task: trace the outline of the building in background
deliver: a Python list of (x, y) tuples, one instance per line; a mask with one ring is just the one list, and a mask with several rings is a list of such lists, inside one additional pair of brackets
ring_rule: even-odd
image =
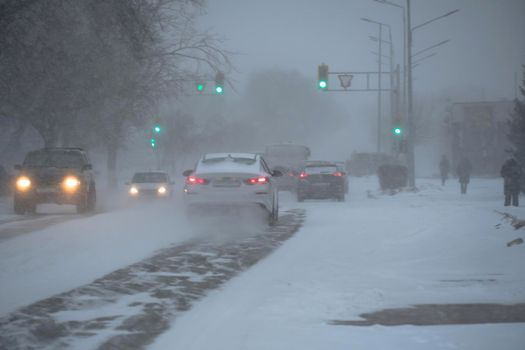
[(447, 140), (453, 169), (463, 156), (469, 158), (473, 166), (472, 174), (480, 176), (499, 176), (499, 171), (503, 162), (509, 155), (507, 151), (510, 147), (507, 137), (508, 121), (515, 105), (513, 101), (504, 100), (495, 102), (467, 102), (453, 103), (449, 108), (449, 114), (447, 118)]

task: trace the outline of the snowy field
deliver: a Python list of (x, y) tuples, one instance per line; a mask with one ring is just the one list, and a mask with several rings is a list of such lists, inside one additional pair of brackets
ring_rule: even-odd
[[(318, 201), (296, 202), (288, 192), (281, 195), (281, 210), (297, 208), (307, 210), (304, 227), (271, 255), (209, 294), (181, 316), (148, 349), (184, 349), (249, 350), (286, 349), (477, 349), (520, 350), (525, 348), (525, 323), (509, 323), (425, 326), (404, 325), (392, 327), (376, 325), (366, 327), (333, 325), (331, 321), (360, 320), (359, 314), (420, 304), (525, 303), (525, 244), (506, 246), (512, 240), (525, 237), (525, 229), (516, 230), (498, 212), (505, 212), (525, 220), (524, 208), (503, 207), (502, 180), (472, 179), (468, 195), (460, 195), (458, 182), (451, 181), (443, 187), (435, 179), (418, 179), (419, 191), (385, 195), (378, 192), (376, 178), (350, 178), (350, 193), (346, 202)], [(162, 205), (153, 203), (145, 206), (125, 208), (89, 217), (82, 217), (31, 233), (26, 233), (0, 241), (0, 317), (41, 299), (78, 287), (115, 270), (144, 259), (163, 247), (188, 240), (195, 232), (182, 213), (178, 204)], [(0, 219), (11, 219), (10, 207), (4, 203)], [(78, 343), (75, 349), (90, 349), (92, 345)]]

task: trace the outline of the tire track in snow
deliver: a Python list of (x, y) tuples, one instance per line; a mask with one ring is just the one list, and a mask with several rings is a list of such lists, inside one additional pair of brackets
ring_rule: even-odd
[(169, 324), (181, 313), (190, 309), (193, 303), (205, 296), (210, 291), (217, 288), (242, 271), (247, 269), (269, 254), (297, 231), (302, 225), (304, 218), (304, 210), (291, 210), (281, 214), (278, 225), (267, 228), (264, 232), (233, 241), (223, 242), (196, 240), (162, 250), (150, 258), (111, 273), (87, 285), (37, 302), (0, 319), (0, 349), (67, 349), (71, 348), (102, 349), (142, 349), (161, 333), (169, 328)]

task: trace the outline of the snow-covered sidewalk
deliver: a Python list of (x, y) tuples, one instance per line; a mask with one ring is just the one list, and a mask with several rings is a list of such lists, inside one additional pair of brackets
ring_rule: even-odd
[(525, 323), (387, 327), (381, 326), (359, 327), (329, 325), (330, 320), (358, 320), (360, 314), (388, 308), (405, 307), (416, 304), (500, 303), (509, 304), (525, 302), (525, 244), (507, 247), (507, 242), (519, 237), (525, 238), (525, 230), (516, 230), (495, 211), (506, 212), (525, 219), (524, 208), (503, 207), (501, 180), (473, 179), (467, 195), (460, 195), (457, 182), (451, 181), (444, 188), (435, 180), (418, 180), (419, 192), (388, 195), (367, 196), (367, 191), (377, 189), (376, 179), (351, 179), (350, 199), (344, 203), (319, 201), (293, 204), (307, 209), (307, 218), (303, 228), (272, 255), (204, 299), (187, 313), (175, 321), (170, 331), (161, 336), (150, 349), (214, 349), (218, 350), (337, 349), (510, 349), (525, 349)]

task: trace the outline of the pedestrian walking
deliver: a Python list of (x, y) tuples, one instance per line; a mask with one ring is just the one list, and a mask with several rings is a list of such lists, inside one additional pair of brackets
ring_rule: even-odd
[(467, 186), (470, 180), (470, 175), (472, 168), (472, 167), (471, 163), (469, 159), (465, 157), (463, 157), (457, 166), (457, 169), (456, 169), (459, 181), (460, 182), (461, 194), (466, 194), (467, 190)]
[(501, 175), (504, 179), (504, 205), (507, 206), (511, 205), (511, 201), (513, 206), (518, 206), (519, 204), (520, 180), (521, 180), (522, 172), (521, 168), (517, 161), (513, 158), (509, 158), (503, 165), (500, 172)]
[(450, 163), (446, 155), (442, 155), (439, 165), (442, 184), (443, 186), (448, 178), (448, 174), (450, 170)]

